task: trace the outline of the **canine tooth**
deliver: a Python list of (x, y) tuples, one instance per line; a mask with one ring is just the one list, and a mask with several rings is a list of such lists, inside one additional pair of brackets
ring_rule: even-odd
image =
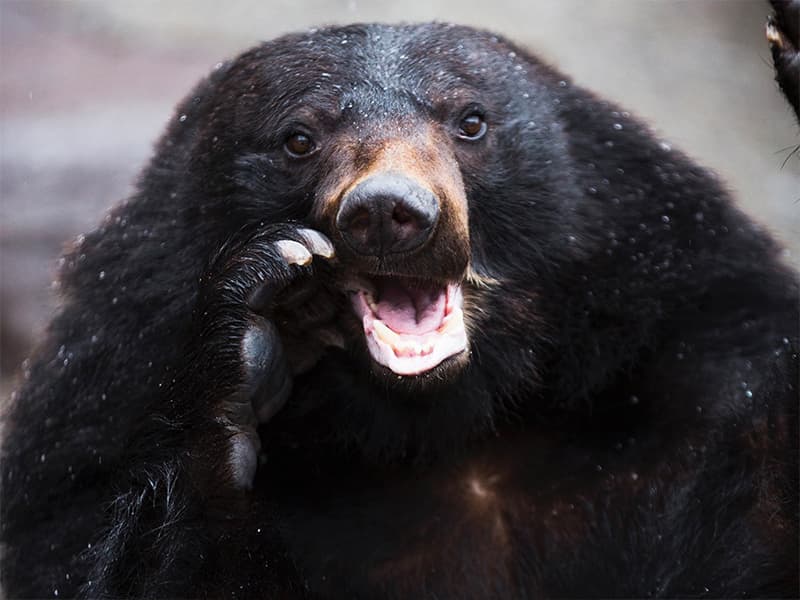
[(373, 296), (368, 292), (362, 291), (365, 300), (368, 306), (373, 313), (373, 314), (377, 315), (378, 311), (378, 307), (374, 300)]
[(298, 230), (298, 232), (306, 242), (311, 252), (326, 258), (332, 258), (335, 253), (334, 247), (328, 238), (321, 233), (315, 230), (306, 228), (302, 228)]
[(394, 348), (398, 347), (402, 342), (400, 336), (392, 330), (380, 320), (376, 319), (373, 322), (374, 332), (380, 339)]
[(301, 243), (291, 240), (280, 240), (275, 243), (276, 248), (278, 249), (285, 261), (289, 264), (307, 265), (312, 261), (312, 253)]
[(443, 334), (448, 333), (458, 327), (463, 323), (463, 313), (460, 308), (455, 308), (452, 313), (446, 316), (437, 331), (438, 333)]

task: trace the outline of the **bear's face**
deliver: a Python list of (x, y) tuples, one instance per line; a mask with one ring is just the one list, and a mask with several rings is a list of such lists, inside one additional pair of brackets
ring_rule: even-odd
[[(564, 133), (556, 116), (558, 80), (510, 44), (490, 35), (447, 25), (369, 26), (319, 30), (270, 42), (223, 66), (211, 79), (211, 93), (194, 100), (208, 116), (194, 146), (195, 196), (219, 197), (215, 209), (232, 230), (254, 222), (299, 221), (330, 237), (336, 247), (335, 283), (345, 306), (339, 325), (356, 372), (383, 389), (413, 393), (414, 399), (464, 386), (512, 388), (517, 381), (534, 381), (540, 351), (526, 329), (541, 320), (536, 302), (553, 270), (578, 251), (563, 241), (580, 226), (574, 215), (575, 194)], [(490, 394), (475, 394), (463, 415), (491, 415)], [(481, 352), (481, 346), (503, 349)]]

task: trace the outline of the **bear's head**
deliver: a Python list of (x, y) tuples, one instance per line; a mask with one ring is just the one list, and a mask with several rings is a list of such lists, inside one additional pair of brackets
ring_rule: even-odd
[[(551, 351), (554, 320), (549, 317), (571, 264), (585, 252), (592, 211), (582, 202), (558, 102), (568, 85), (559, 74), (500, 37), (460, 26), (432, 24), (411, 26), (361, 25), (314, 30), (269, 41), (222, 65), (182, 103), (143, 181), (172, 190), (180, 205), (175, 235), (191, 232), (190, 244), (212, 251), (243, 228), (289, 220), (319, 230), (331, 239), (336, 249), (332, 280), (344, 307), (338, 320), (344, 351), (330, 350), (315, 368), (295, 381), (297, 402), (285, 409), (308, 414), (315, 402), (326, 406), (326, 420), (371, 446), (423, 446), (490, 430), (499, 409), (510, 409), (522, 392), (534, 390)], [(340, 389), (336, 408), (319, 398)]]

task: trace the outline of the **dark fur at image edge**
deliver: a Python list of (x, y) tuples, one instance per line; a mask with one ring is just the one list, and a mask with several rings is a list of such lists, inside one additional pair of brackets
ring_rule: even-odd
[[(64, 256), (60, 277), (63, 305), (27, 368), (7, 422), (2, 465), (2, 584), (8, 597), (124, 597), (303, 598), (790, 597), (798, 596), (798, 282), (768, 235), (735, 208), (717, 177), (661, 141), (624, 109), (585, 90), (505, 39), (462, 27), (359, 25), (287, 36), (252, 49), (216, 70), (183, 100), (131, 196)], [(412, 142), (418, 128), (435, 131), (441, 141), (467, 100), (484, 106), (489, 129), (481, 143), (440, 142), (458, 166), (468, 204), (470, 266), (485, 286), (464, 283), (471, 349), (468, 364), (435, 380), (398, 381), (375, 372), (361, 340), (327, 352), (310, 372), (297, 376), (287, 406), (259, 429), (263, 457), (251, 491), (238, 490), (226, 458), (230, 434), (217, 417), (218, 403), (242, 387), (240, 339), (252, 314), (234, 299), (254, 285), (248, 261), (262, 240), (292, 237), (292, 222), (321, 230), (341, 249), (341, 241), (317, 210), (325, 174), (338, 172), (343, 155), (367, 165), (371, 140)], [(320, 126), (320, 151), (302, 163), (288, 161), (281, 146), (301, 107), (310, 112), (343, 108), (340, 122)], [(428, 276), (424, 253), (395, 265)], [(286, 278), (266, 256), (258, 279)]]
[(800, 122), (800, 0), (769, 0), (775, 12), (768, 20), (767, 29), (767, 38), (769, 42), (775, 69), (775, 79)]

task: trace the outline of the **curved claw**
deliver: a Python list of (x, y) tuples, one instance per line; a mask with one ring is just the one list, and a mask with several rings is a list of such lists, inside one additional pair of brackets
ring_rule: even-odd
[(333, 258), (335, 253), (333, 245), (327, 237), (318, 231), (307, 228), (300, 228), (298, 232), (307, 244), (308, 248), (312, 253), (328, 259)]
[(287, 264), (295, 264), (303, 266), (309, 264), (312, 259), (312, 253), (302, 244), (293, 240), (280, 240), (274, 244)]

